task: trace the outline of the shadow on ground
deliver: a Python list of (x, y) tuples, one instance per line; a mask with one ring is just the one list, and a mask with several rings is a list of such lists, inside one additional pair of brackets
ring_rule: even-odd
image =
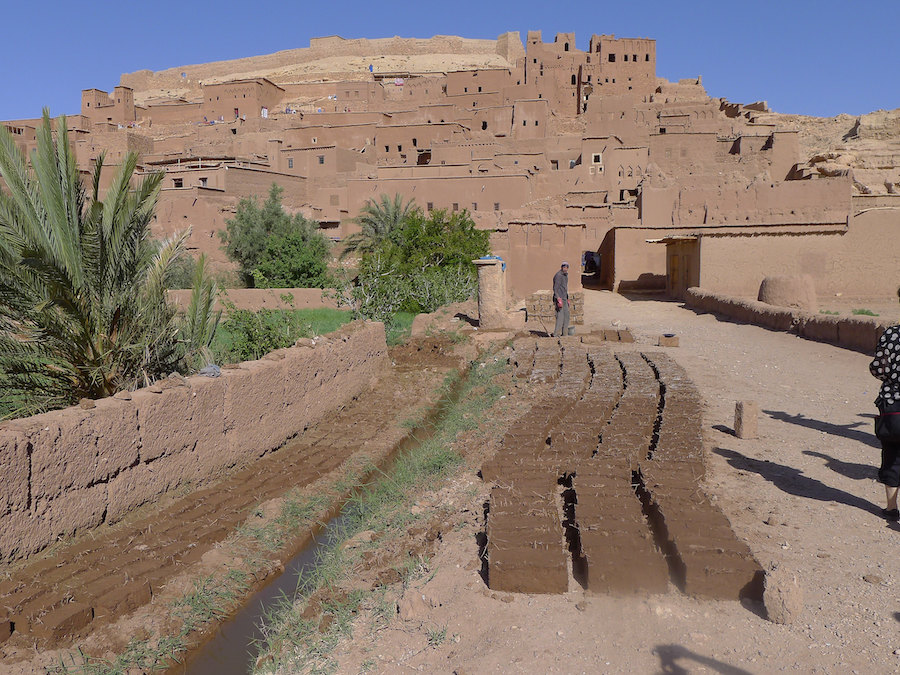
[(692, 671), (677, 662), (681, 661), (689, 661), (703, 666), (711, 671), (725, 675), (752, 675), (749, 671), (736, 667), (715, 659), (698, 654), (680, 645), (671, 644), (667, 645), (657, 645), (653, 650), (660, 660), (660, 675), (687, 675)]
[(807, 417), (801, 414), (791, 415), (783, 411), (763, 410), (770, 417), (777, 420), (820, 431), (830, 435), (838, 436), (863, 443), (872, 447), (880, 448), (880, 444), (872, 433), (855, 429), (867, 423), (861, 421), (843, 425), (839, 425)]
[(848, 462), (843, 461), (821, 452), (806, 450), (803, 454), (823, 459), (826, 463), (826, 467), (839, 474), (854, 480), (860, 480), (873, 479), (877, 477), (877, 467), (873, 465)]
[(799, 469), (769, 461), (758, 460), (726, 448), (715, 448), (714, 452), (725, 458), (732, 467), (741, 470), (756, 473), (786, 493), (796, 496), (826, 502), (833, 502), (855, 507), (869, 513), (881, 515), (881, 508), (862, 498), (825, 484), (818, 480), (805, 476)]

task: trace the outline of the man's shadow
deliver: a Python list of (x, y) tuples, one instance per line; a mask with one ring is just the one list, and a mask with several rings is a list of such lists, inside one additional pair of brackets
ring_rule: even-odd
[(880, 507), (864, 499), (827, 485), (817, 480), (804, 475), (801, 471), (792, 467), (773, 462), (754, 459), (732, 450), (724, 448), (715, 448), (714, 452), (725, 458), (730, 465), (737, 469), (758, 474), (786, 493), (796, 496), (826, 502), (835, 502), (858, 508), (868, 513), (880, 515)]
[(817, 451), (805, 450), (803, 454), (824, 459), (826, 463), (826, 467), (837, 473), (854, 480), (859, 480), (874, 479), (877, 474), (877, 470), (874, 465), (846, 462)]
[(749, 671), (736, 667), (715, 659), (698, 654), (680, 645), (671, 644), (667, 645), (657, 645), (653, 650), (660, 660), (660, 675), (689, 675), (690, 671), (676, 662), (680, 660), (688, 660), (693, 661), (723, 675), (753, 675)]
[(807, 417), (801, 414), (791, 415), (783, 411), (762, 410), (774, 419), (788, 423), (820, 431), (828, 434), (842, 437), (863, 443), (874, 448), (880, 448), (880, 444), (872, 432), (867, 432), (855, 429), (867, 423), (862, 421), (844, 425), (839, 425)]

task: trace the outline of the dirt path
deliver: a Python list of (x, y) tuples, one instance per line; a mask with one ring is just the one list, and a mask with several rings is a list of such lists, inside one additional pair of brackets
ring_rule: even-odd
[[(469, 496), (479, 463), (444, 492), (440, 506), (454, 508), (462, 524), (448, 533), (431, 565), (433, 575), (400, 597), (401, 617), (373, 632), (361, 618), (354, 636), (335, 652), (341, 672), (496, 672), (713, 673), (824, 672), (893, 673), (900, 669), (900, 603), (897, 599), (899, 529), (880, 518), (884, 489), (873, 480), (880, 452), (870, 429), (877, 383), (868, 373), (866, 355), (696, 313), (673, 303), (588, 291), (585, 302), (586, 327), (609, 328), (615, 321), (632, 329), (638, 343), (616, 347), (625, 351), (648, 349), (662, 332), (678, 334), (681, 346), (666, 350), (686, 371), (707, 403), (703, 421), (707, 466), (706, 491), (730, 519), (733, 530), (763, 566), (776, 562), (798, 573), (805, 601), (800, 619), (788, 626), (769, 623), (758, 603), (692, 599), (671, 586), (666, 594), (616, 596), (589, 593), (570, 575), (567, 593), (545, 594), (494, 593), (485, 586), (478, 558), (480, 533), (484, 532), (483, 505), (491, 496), (484, 482), (478, 495)], [(740, 440), (731, 433), (735, 400), (757, 400), (761, 409), (758, 440)], [(517, 388), (506, 401), (511, 407), (531, 402), (528, 388)]]

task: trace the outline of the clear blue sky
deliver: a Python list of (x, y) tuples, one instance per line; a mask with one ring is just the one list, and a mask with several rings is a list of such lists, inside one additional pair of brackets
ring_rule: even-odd
[(399, 1), (326, 0), (322, 2), (246, 0), (128, 2), (51, 0), (47, 2), (11, 3), (2, 10), (4, 37), (0, 42), (0, 72), (4, 94), (0, 100), (0, 119), (37, 117), (46, 105), (53, 115), (79, 113), (81, 88), (113, 89), (122, 73), (262, 54), (308, 45), (310, 37), (338, 34), (344, 37), (429, 37), (439, 33), (474, 38), (493, 38), (506, 31), (541, 30), (547, 42), (558, 32), (575, 32), (579, 48), (586, 49), (591, 33), (613, 33), (621, 37), (649, 37), (657, 39), (657, 74), (670, 80), (701, 75), (709, 95), (741, 103), (765, 99), (775, 111), (828, 116), (844, 112), (855, 114), (900, 107), (900, 0), (799, 0), (717, 1), (561, 0)]

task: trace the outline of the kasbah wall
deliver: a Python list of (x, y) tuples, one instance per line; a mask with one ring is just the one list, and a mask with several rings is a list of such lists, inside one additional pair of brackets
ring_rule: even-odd
[(232, 467), (247, 464), (281, 446), (284, 442), (371, 385), (388, 363), (383, 324), (357, 321), (309, 346), (299, 346), (275, 351), (260, 360), (222, 369), (220, 378), (193, 376), (182, 380), (166, 379), (148, 388), (96, 401), (95, 407), (87, 409), (78, 406), (0, 424), (0, 563), (32, 554), (62, 537), (105, 523), (115, 523), (133, 509), (180, 485), (201, 485)]
[[(285, 188), (285, 206), (315, 219), (326, 234), (339, 241), (356, 229), (353, 219), (367, 200), (398, 193), (424, 209), (468, 210), (479, 227), (490, 231), (493, 252), (508, 261), (508, 292), (517, 299), (545, 287), (564, 258), (576, 265), (586, 251), (599, 254), (601, 284), (615, 290), (666, 289), (679, 298), (691, 284), (744, 297), (754, 297), (764, 276), (794, 272), (812, 275), (820, 292), (859, 296), (891, 294), (900, 280), (896, 267), (900, 240), (893, 232), (900, 221), (900, 118), (892, 112), (869, 124), (864, 116), (847, 135), (878, 140), (883, 146), (842, 165), (843, 155), (804, 152), (803, 127), (792, 116), (772, 114), (764, 102), (740, 104), (708, 96), (700, 78), (671, 82), (656, 76), (656, 44), (654, 39), (591, 35), (587, 50), (577, 49), (574, 33), (561, 33), (545, 43), (539, 31), (529, 31), (524, 42), (516, 32), (491, 41), (444, 36), (425, 39), (348, 40), (335, 36), (311, 40), (310, 47), (243, 59), (126, 74), (112, 92), (84, 89), (80, 114), (68, 119), (83, 169), (104, 149), (112, 161), (130, 149), (141, 153), (143, 172), (166, 172), (154, 229), (162, 235), (193, 226), (190, 247), (229, 267), (216, 236), (243, 196), (264, 195), (273, 181)], [(34, 147), (35, 119), (6, 122), (20, 147)], [(857, 274), (863, 263), (873, 274)]]

